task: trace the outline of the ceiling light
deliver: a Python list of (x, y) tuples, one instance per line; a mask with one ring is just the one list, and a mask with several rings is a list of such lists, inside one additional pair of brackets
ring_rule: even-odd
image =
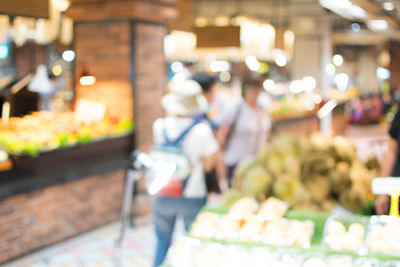
[(75, 52), (71, 50), (65, 50), (62, 54), (63, 61), (64, 60), (68, 62), (72, 62), (74, 60), (75, 56)]
[(171, 70), (176, 73), (182, 71), (183, 71), (184, 67), (182, 63), (178, 61), (174, 61), (171, 65)]
[(8, 46), (4, 44), (5, 45), (0, 45), (0, 59), (5, 59), (7, 58), (9, 54), (9, 50)]
[(383, 2), (383, 6), (384, 10), (389, 11), (390, 11), (394, 10), (394, 6), (393, 3), (389, 2), (385, 2), (384, 4)]
[(327, 64), (325, 67), (325, 72), (329, 75), (334, 75), (336, 70), (335, 66), (332, 64)]
[(227, 16), (217, 16), (214, 20), (214, 25), (219, 27), (223, 27), (231, 25), (230, 24), (230, 18)]
[(195, 23), (196, 27), (204, 27), (208, 25), (209, 23), (208, 19), (206, 17), (200, 16), (195, 18)]
[(61, 75), (62, 71), (62, 69), (61, 65), (55, 65), (52, 69), (52, 73), (56, 76), (57, 76)]
[(219, 76), (219, 77), (222, 82), (229, 82), (231, 79), (231, 74), (229, 72), (225, 71), (226, 72), (221, 72)]
[(212, 61), (209, 67), (212, 72), (224, 72), (229, 71), (230, 67), (230, 66), (229, 62), (225, 61), (217, 60), (213, 61)]
[(383, 20), (369, 20), (368, 22), (367, 20), (367, 25), (370, 30), (375, 31), (384, 31), (388, 28), (388, 24), (387, 21)]
[(251, 56), (246, 57), (245, 62), (248, 67), (251, 71), (255, 71), (259, 70), (260, 66), (260, 64), (256, 58), (256, 57), (251, 55)]
[(347, 89), (349, 80), (349, 76), (348, 75), (344, 73), (339, 73), (341, 74), (336, 75), (335, 80), (335, 84), (336, 82), (337, 88), (341, 91), (345, 91)]
[(391, 73), (388, 69), (380, 67), (378, 67), (376, 71), (376, 72), (378, 79), (382, 80), (386, 80), (390, 78), (391, 74)]
[(264, 89), (268, 91), (272, 91), (273, 90), (275, 86), (275, 82), (273, 81), (274, 80), (268, 79), (264, 81), (263, 84)]
[(61, 12), (63, 12), (67, 10), (70, 5), (70, 2), (67, 0), (53, 0), (53, 3), (57, 10)]
[(304, 77), (302, 81), (303, 82), (303, 86), (305, 91), (309, 92), (315, 89), (316, 85), (316, 81), (313, 77), (309, 76), (305, 77)]
[(352, 23), (351, 26), (352, 31), (355, 32), (359, 32), (361, 28), (360, 25), (361, 24), (356, 23)]
[(360, 19), (365, 19), (367, 15), (367, 12), (363, 9), (360, 7), (356, 5), (352, 5), (348, 10), (349, 14), (355, 18)]
[(337, 54), (338, 55), (334, 55), (333, 58), (333, 63), (337, 66), (341, 66), (343, 63), (343, 58), (342, 56)]
[(281, 54), (279, 55), (277, 55), (275, 59), (276, 66), (277, 64), (280, 67), (284, 67), (287, 63), (287, 59), (285, 55)]
[(82, 86), (86, 86), (95, 84), (96, 80), (97, 79), (93, 76), (84, 76), (80, 78), (80, 83)]
[(290, 91), (295, 94), (301, 93), (303, 90), (303, 82), (300, 80), (294, 80), (296, 81), (292, 81), (289, 86)]
[(351, 1), (347, 0), (319, 0), (319, 2), (323, 7), (328, 9), (347, 19), (365, 19), (367, 15), (367, 13), (364, 9), (357, 5), (351, 3)]

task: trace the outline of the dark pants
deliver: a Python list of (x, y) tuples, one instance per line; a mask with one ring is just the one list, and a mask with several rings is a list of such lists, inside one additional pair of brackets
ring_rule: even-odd
[(235, 165), (228, 165), (227, 167), (227, 171), (228, 183), (229, 187), (231, 187), (234, 174), (235, 169), (237, 166), (237, 164), (233, 164)]
[(185, 230), (188, 231), (191, 225), (194, 221), (197, 215), (206, 202), (206, 198), (177, 198), (158, 196), (155, 199), (153, 207), (154, 222), (157, 240), (156, 252), (154, 264), (154, 267), (160, 266), (164, 261), (169, 247), (171, 243), (174, 228), (177, 216), (182, 216), (183, 218)]

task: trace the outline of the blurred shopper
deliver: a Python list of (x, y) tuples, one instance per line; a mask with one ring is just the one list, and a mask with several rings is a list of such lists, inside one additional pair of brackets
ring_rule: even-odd
[(242, 98), (234, 108), (221, 116), (219, 124), (224, 126), (219, 133), (219, 140), (224, 150), (224, 161), (227, 168), (227, 177), (230, 185), (235, 169), (238, 163), (243, 159), (249, 156), (257, 155), (258, 151), (266, 142), (271, 126), (271, 120), (267, 111), (259, 105), (258, 98), (263, 89), (261, 80), (253, 77), (246, 77), (242, 83)]
[[(383, 157), (381, 171), (380, 176), (383, 177), (390, 177), (388, 176), (399, 177), (400, 175), (400, 159), (399, 155), (400, 137), (400, 111), (398, 111), (395, 116), (390, 127), (389, 131), (388, 146), (387, 151)], [(388, 214), (389, 210), (389, 206), (390, 198), (388, 195), (378, 195), (375, 202), (375, 210), (376, 214), (381, 215)]]
[(209, 124), (195, 120), (194, 116), (205, 112), (207, 108), (207, 101), (201, 94), (201, 88), (199, 84), (191, 79), (185, 81), (171, 84), (169, 93), (162, 98), (162, 105), (168, 116), (156, 120), (153, 125), (154, 141), (155, 145), (160, 145), (177, 139), (183, 132), (188, 131), (184, 138), (180, 143), (182, 150), (187, 154), (191, 161), (192, 171), (188, 179), (183, 188), (182, 195), (170, 194), (163, 189), (155, 198), (153, 208), (153, 212), (157, 243), (154, 266), (158, 266), (162, 264), (164, 260), (171, 242), (173, 232), (176, 220), (179, 215), (183, 217), (185, 230), (187, 231), (205, 202), (207, 193), (204, 172), (214, 169), (216, 153), (218, 150), (218, 144), (216, 139)]
[[(207, 111), (196, 117), (201, 121), (207, 122), (214, 131), (218, 130), (218, 126), (214, 119), (217, 112), (215, 108), (212, 104), (214, 100), (215, 90), (215, 85), (217, 80), (216, 77), (210, 75), (206, 73), (197, 73), (191, 78), (195, 81), (198, 82), (201, 87), (203, 96), (207, 99), (208, 103), (209, 103)], [(219, 179), (217, 169), (216, 171), (217, 165), (212, 170), (205, 172), (206, 185), (208, 193), (222, 193), (219, 185)]]

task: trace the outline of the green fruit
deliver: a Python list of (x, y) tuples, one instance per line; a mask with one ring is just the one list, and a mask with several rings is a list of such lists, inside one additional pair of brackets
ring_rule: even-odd
[(235, 189), (229, 189), (222, 195), (220, 205), (225, 207), (229, 207), (235, 203), (237, 201), (243, 197), (244, 197), (244, 194)]
[(250, 196), (260, 200), (264, 199), (269, 192), (271, 187), (272, 179), (270, 175), (263, 167), (259, 166), (250, 170), (245, 176), (242, 183), (242, 191), (246, 196)]

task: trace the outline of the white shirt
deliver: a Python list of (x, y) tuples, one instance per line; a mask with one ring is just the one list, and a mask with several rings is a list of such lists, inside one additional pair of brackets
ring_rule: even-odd
[[(193, 198), (198, 198), (205, 197), (207, 193), (203, 167), (203, 158), (215, 154), (218, 150), (218, 143), (210, 127), (207, 123), (201, 122), (194, 126), (186, 136), (182, 142), (182, 150), (190, 157), (192, 164), (192, 172), (186, 185), (183, 195), (184, 197)], [(189, 118), (184, 118), (169, 117), (165, 118), (161, 118), (156, 120), (153, 125), (153, 132), (155, 145), (163, 144), (165, 142), (163, 132), (164, 127), (166, 127), (166, 132), (168, 137), (171, 141), (176, 139), (186, 129), (193, 123), (193, 119)]]
[(228, 141), (226, 149), (224, 153), (224, 161), (226, 165), (234, 165), (240, 162), (245, 157), (257, 154), (259, 150), (266, 142), (271, 125), (271, 121), (267, 111), (260, 107), (255, 108), (250, 106), (243, 100), (237, 105), (235, 105), (233, 109), (229, 110), (223, 115), (222, 115), (217, 123), (220, 125), (231, 125), (236, 118), (234, 128), (230, 130), (233, 131)]

